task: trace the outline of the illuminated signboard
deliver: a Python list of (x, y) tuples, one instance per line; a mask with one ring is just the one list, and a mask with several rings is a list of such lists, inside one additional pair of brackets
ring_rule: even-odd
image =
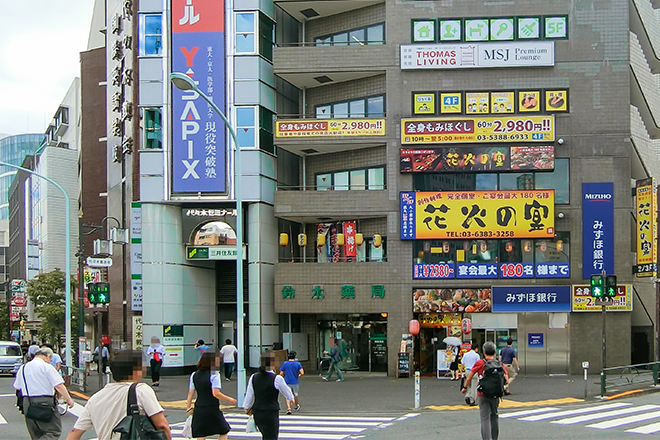
[[(191, 90), (181, 91), (172, 85), (172, 188), (175, 193), (226, 193), (225, 157), (225, 127), (222, 120), (197, 93)], [(213, 0), (196, 0), (194, 5), (185, 0), (173, 0), (171, 8), (172, 30), (171, 43), (172, 71), (185, 73), (198, 82), (200, 89), (209, 96), (222, 110), (225, 106), (225, 41), (224, 34), (225, 12), (224, 3)]]
[[(655, 276), (657, 269), (657, 223), (656, 219), (657, 205), (657, 187), (655, 178), (640, 180), (636, 182), (636, 229), (637, 241), (636, 258), (637, 268), (636, 273), (637, 277)], [(642, 268), (651, 268), (651, 270), (639, 270), (640, 266)]]
[(510, 191), (455, 191), (433, 192), (400, 192), (401, 210), (401, 239), (427, 239), (498, 238), (553, 238), (555, 234), (554, 221), (554, 190), (514, 190)]
[(456, 143), (493, 142), (548, 141), (555, 141), (554, 116), (548, 114), (544, 116), (507, 116), (495, 117), (489, 116), (479, 117), (443, 118), (401, 119), (401, 144), (433, 144)]
[(401, 65), (401, 70), (418, 69), (453, 69), (476, 68), (525, 67), (549, 67), (555, 65), (555, 41), (536, 41), (534, 42), (476, 42), (457, 44), (427, 44), (401, 45), (400, 49)]
[[(597, 304), (595, 300), (591, 295), (590, 289), (590, 285), (572, 285), (572, 312), (602, 312), (602, 306)], [(633, 307), (632, 302), (632, 285), (617, 285), (617, 292), (616, 296), (612, 298), (610, 305), (605, 306), (607, 311), (632, 311)]]
[(475, 171), (482, 172), (500, 172), (528, 170), (537, 171), (545, 170), (550, 171), (554, 169), (554, 146), (523, 146), (501, 147), (466, 147), (437, 147), (433, 148), (405, 149), (400, 149), (400, 173), (465, 172)]
[(276, 131), (275, 136), (278, 138), (297, 137), (342, 137), (365, 136), (385, 136), (385, 119), (313, 119), (311, 120), (282, 120), (276, 122)]

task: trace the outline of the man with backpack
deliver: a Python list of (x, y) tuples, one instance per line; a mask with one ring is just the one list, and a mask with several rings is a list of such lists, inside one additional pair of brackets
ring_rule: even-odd
[(485, 359), (479, 360), (474, 364), (461, 392), (466, 394), (474, 376), (479, 377), (478, 393), (477, 402), (479, 406), (481, 425), (481, 432), (482, 440), (497, 440), (499, 435), (499, 419), (498, 412), (499, 400), (504, 394), (504, 387), (508, 380), (507, 374), (505, 369), (501, 362), (495, 358), (496, 351), (496, 347), (493, 342), (489, 341), (483, 345), (483, 351)]

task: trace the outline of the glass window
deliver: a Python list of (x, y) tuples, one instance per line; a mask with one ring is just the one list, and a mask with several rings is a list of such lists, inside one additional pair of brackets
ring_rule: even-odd
[(352, 118), (365, 118), (365, 102), (362, 98), (361, 100), (357, 100), (349, 102), (349, 116)]
[(498, 262), (498, 250), (499, 244), (498, 240), (465, 240), (463, 243), (462, 249), (457, 249), (457, 262), (464, 262), (477, 263), (482, 262)]
[(505, 240), (500, 241), (500, 262), (505, 263), (517, 263), (522, 262), (522, 255), (521, 240), (515, 239)]
[(150, 108), (145, 110), (145, 143), (144, 148), (149, 149), (162, 149), (162, 110), (159, 108)]
[(382, 190), (385, 188), (384, 181), (384, 168), (369, 168), (368, 171), (368, 190)]
[(416, 240), (414, 247), (414, 262), (431, 264), (452, 262), (455, 260), (456, 248), (461, 242), (446, 240)]
[(256, 52), (254, 13), (237, 13), (236, 16), (236, 35), (235, 33), (236, 47), (235, 51), (237, 54), (244, 53), (252, 54)]
[(251, 33), (255, 32), (254, 17), (254, 13), (250, 12), (246, 13), (236, 13), (236, 33)]
[(570, 204), (569, 165), (569, 159), (565, 158), (561, 158), (559, 159), (555, 159), (555, 170), (552, 172), (546, 173), (539, 172), (535, 173), (536, 183), (536, 189), (555, 189), (555, 204)]
[(331, 174), (318, 174), (316, 177), (316, 189), (320, 191), (325, 190), (331, 190), (332, 188), (332, 183)]
[(384, 96), (379, 96), (368, 98), (367, 105), (367, 117), (375, 117), (380, 118), (384, 117)]
[(531, 173), (513, 173), (511, 174), (500, 174), (500, 190), (519, 190), (534, 189), (534, 175)]
[(364, 42), (366, 33), (364, 28), (360, 29), (354, 30), (349, 33), (349, 44), (352, 45), (364, 45)]
[(348, 34), (347, 32), (343, 32), (332, 36), (332, 39), (333, 45), (340, 46), (344, 46), (348, 45)]
[(350, 190), (366, 190), (366, 175), (365, 170), (355, 170), (350, 172)]
[(476, 190), (497, 190), (498, 186), (497, 181), (498, 181), (497, 174), (476, 174)]
[(383, 262), (384, 260), (384, 251), (385, 241), (384, 238), (380, 246), (378, 247), (374, 246), (373, 242), (371, 239), (369, 242), (369, 250), (370, 256), (369, 260), (373, 262)]
[(263, 57), (272, 62), (273, 57), (274, 37), (275, 25), (273, 21), (264, 14), (260, 13), (259, 16), (259, 31), (260, 37), (259, 52)]
[(162, 14), (140, 14), (139, 41), (139, 56), (157, 56), (162, 54)]
[(236, 107), (236, 133), (238, 141), (241, 147), (256, 147), (256, 124), (255, 107)]
[(331, 118), (332, 114), (331, 113), (331, 106), (329, 105), (323, 105), (325, 106), (320, 106), (316, 107), (316, 118), (318, 119), (322, 119)]
[(535, 254), (536, 262), (570, 262), (570, 232), (557, 232), (554, 239), (535, 240)]
[(378, 25), (367, 27), (367, 44), (384, 44), (384, 27), (383, 23)]
[(331, 44), (331, 37), (320, 37), (315, 39), (315, 44), (318, 46), (330, 46)]
[(342, 172), (334, 173), (333, 177), (334, 179), (334, 189), (337, 190), (349, 190), (349, 171), (344, 171), (346, 172)]
[(347, 118), (349, 114), (348, 109), (348, 104), (349, 103), (346, 102), (342, 103), (338, 103), (333, 105), (333, 110), (332, 112), (333, 118), (341, 119), (342, 118)]

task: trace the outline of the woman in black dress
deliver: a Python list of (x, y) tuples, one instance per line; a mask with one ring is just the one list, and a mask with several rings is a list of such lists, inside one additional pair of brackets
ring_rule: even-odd
[(219, 398), (235, 405), (237, 400), (229, 396), (224, 395), (221, 391), (221, 379), (216, 370), (219, 366), (219, 356), (212, 352), (204, 352), (198, 363), (198, 371), (191, 374), (187, 402), (188, 412), (193, 408), (192, 403), (193, 395), (197, 392), (192, 422), (192, 436), (200, 440), (208, 436), (219, 434), (218, 440), (226, 440), (231, 429), (219, 407)]

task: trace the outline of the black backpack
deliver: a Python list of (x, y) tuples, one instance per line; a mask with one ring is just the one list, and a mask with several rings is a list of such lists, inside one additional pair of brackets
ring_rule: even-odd
[(505, 371), (502, 363), (495, 359), (485, 360), (485, 363), (483, 377), (480, 379), (477, 390), (484, 396), (488, 398), (501, 398), (504, 394)]

